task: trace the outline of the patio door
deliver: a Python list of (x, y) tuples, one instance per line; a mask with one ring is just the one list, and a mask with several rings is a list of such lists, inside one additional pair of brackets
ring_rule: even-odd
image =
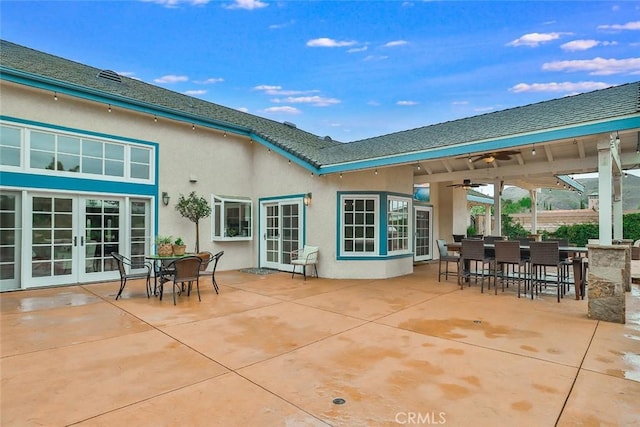
[(285, 199), (287, 200), (261, 202), (261, 228), (260, 232), (262, 239), (260, 253), (260, 267), (281, 270), (290, 270), (290, 252), (302, 247), (303, 225), (303, 199)]
[(128, 199), (117, 197), (88, 197), (59, 194), (34, 194), (28, 194), (26, 224), (25, 243), (25, 247), (30, 248), (30, 254), (23, 254), (23, 258), (29, 264), (25, 266), (24, 287), (59, 285), (104, 280), (116, 280), (119, 276), (116, 265), (110, 252), (119, 252), (143, 259), (149, 240), (149, 201), (131, 201), (126, 206)]
[(22, 230), (21, 223), (22, 219), (21, 200), (21, 192), (2, 192), (0, 195), (0, 291), (19, 289), (21, 280), (20, 273), (21, 240)]
[(414, 211), (415, 225), (414, 260), (417, 261), (433, 260), (432, 247), (432, 207), (419, 206), (415, 206)]

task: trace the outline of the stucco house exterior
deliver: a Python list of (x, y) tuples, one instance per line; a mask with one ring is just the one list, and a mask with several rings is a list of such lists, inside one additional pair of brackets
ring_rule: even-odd
[[(579, 189), (565, 174), (597, 171), (601, 147), (611, 142), (621, 168), (639, 167), (638, 134), (640, 130), (639, 81), (607, 89), (349, 143), (311, 134), (287, 122), (281, 123), (194, 98), (103, 70), (4, 41), (0, 45), (0, 200), (1, 290), (113, 280), (119, 277), (108, 256), (112, 250), (140, 259), (154, 252), (155, 235), (181, 236), (191, 251), (195, 245), (194, 225), (173, 209), (178, 197), (194, 191), (210, 201), (214, 214), (200, 223), (200, 250), (226, 251), (219, 268), (223, 270), (257, 267), (290, 270), (289, 253), (305, 244), (320, 246), (319, 275), (331, 278), (388, 278), (411, 273), (415, 262), (435, 258), (433, 240), (439, 238), (450, 239), (453, 233), (464, 233), (468, 221), (466, 188), (450, 186), (464, 179), (533, 189), (556, 184), (559, 178)], [(513, 158), (491, 162), (468, 162), (471, 156), (505, 149), (519, 151)], [(414, 198), (416, 185), (429, 185), (430, 193), (428, 203)]]

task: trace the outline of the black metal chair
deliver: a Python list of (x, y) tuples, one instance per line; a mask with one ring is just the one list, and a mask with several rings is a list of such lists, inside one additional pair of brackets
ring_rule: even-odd
[[(448, 280), (449, 270), (449, 263), (455, 263), (457, 267), (461, 259), (459, 255), (455, 255), (449, 254), (447, 249), (445, 240), (440, 239), (436, 240), (438, 247), (439, 253), (438, 276), (438, 281), (441, 282), (441, 276), (445, 274), (445, 280)], [(442, 266), (443, 262), (445, 265), (445, 270), (446, 271), (442, 272)], [(458, 269), (455, 274), (451, 273), (453, 275), (458, 276)]]
[(202, 260), (199, 273), (201, 277), (202, 276), (209, 273), (207, 269), (210, 264), (213, 264), (213, 268), (211, 272), (212, 282), (216, 294), (219, 294), (219, 290), (218, 285), (215, 278), (215, 274), (218, 262), (224, 253), (224, 251), (221, 251), (215, 254), (215, 255), (210, 252), (204, 251), (205, 252), (200, 252), (197, 256), (201, 258)]
[[(484, 241), (479, 239), (463, 239), (461, 249), (461, 258), (460, 262), (463, 266), (459, 267), (461, 271), (458, 277), (461, 282), (461, 288), (465, 287), (462, 279), (468, 282), (470, 287), (470, 280), (472, 275), (475, 279), (476, 284), (480, 275), (481, 279), (481, 293), (484, 289), (484, 281), (486, 276), (488, 281), (488, 289), (490, 288), (491, 280), (491, 267), (493, 262), (492, 258), (485, 255)], [(474, 263), (474, 271), (471, 270), (471, 263)], [(480, 264), (480, 269), (477, 268)], [(488, 268), (485, 270), (485, 265)]]
[[(187, 295), (190, 295), (193, 282), (195, 282), (199, 301), (201, 301), (199, 287), (200, 267), (203, 260), (197, 256), (188, 256), (174, 260), (168, 265), (168, 269), (173, 269), (172, 279), (173, 283), (172, 290), (174, 306), (176, 303), (176, 287), (179, 296), (184, 288), (184, 284), (188, 282), (187, 291)], [(160, 280), (160, 300), (162, 300), (164, 287), (164, 283), (170, 280)]]
[[(147, 297), (150, 298), (151, 286), (150, 277), (152, 268), (150, 263), (146, 262), (136, 262), (129, 258), (121, 254), (112, 251), (111, 256), (115, 259), (120, 275), (120, 287), (115, 299), (118, 300), (122, 293), (129, 279), (146, 279), (146, 289)], [(143, 269), (147, 271), (131, 272), (131, 269)]]
[[(495, 292), (497, 295), (497, 281), (499, 277), (502, 284), (502, 290), (504, 293), (505, 281), (508, 287), (509, 282), (513, 283), (517, 282), (518, 288), (518, 297), (520, 297), (521, 285), (525, 281), (525, 294), (526, 292), (526, 284), (527, 262), (521, 255), (520, 246), (520, 242), (516, 240), (498, 240), (494, 242), (495, 251), (494, 282)], [(511, 273), (508, 272), (511, 266)], [(524, 266), (524, 276), (522, 271)]]
[[(568, 267), (572, 262), (560, 259), (559, 245), (557, 241), (544, 241), (542, 242), (530, 242), (530, 249), (531, 279), (531, 298), (534, 299), (534, 293), (538, 293), (548, 286), (555, 286), (557, 289), (557, 303), (564, 295), (565, 286), (569, 285)], [(555, 275), (547, 274), (547, 267), (556, 267)]]

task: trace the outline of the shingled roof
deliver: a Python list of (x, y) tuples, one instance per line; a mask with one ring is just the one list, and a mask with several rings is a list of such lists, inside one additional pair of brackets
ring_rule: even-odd
[(243, 112), (172, 91), (137, 80), (108, 73), (107, 78), (96, 78), (102, 70), (1, 40), (0, 45), (0, 74), (18, 73), (34, 81), (87, 92), (107, 99), (111, 98), (152, 111), (171, 113), (184, 118), (193, 117), (212, 126), (257, 136), (317, 168), (347, 162), (363, 161), (408, 153), (421, 152), (452, 146), (552, 129), (591, 123), (638, 114), (640, 110), (640, 82), (635, 82), (596, 91), (538, 103), (356, 141), (346, 144), (318, 136), (290, 125)]

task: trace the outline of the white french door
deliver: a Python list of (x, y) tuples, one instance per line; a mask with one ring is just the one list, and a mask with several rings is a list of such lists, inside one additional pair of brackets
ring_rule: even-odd
[(260, 234), (262, 238), (260, 254), (260, 267), (282, 270), (291, 270), (290, 253), (303, 245), (303, 199), (284, 199), (286, 200), (261, 202), (261, 227)]
[(432, 207), (415, 206), (414, 211), (415, 224), (414, 259), (416, 261), (433, 260), (432, 247)]
[(122, 253), (138, 261), (143, 260), (149, 246), (150, 222), (149, 201), (124, 198), (99, 196), (94, 197), (60, 194), (30, 193), (27, 198), (25, 221), (25, 246), (31, 253), (24, 254), (23, 259), (28, 264), (24, 266), (24, 287), (59, 285), (104, 280), (115, 280), (120, 276), (110, 252)]

